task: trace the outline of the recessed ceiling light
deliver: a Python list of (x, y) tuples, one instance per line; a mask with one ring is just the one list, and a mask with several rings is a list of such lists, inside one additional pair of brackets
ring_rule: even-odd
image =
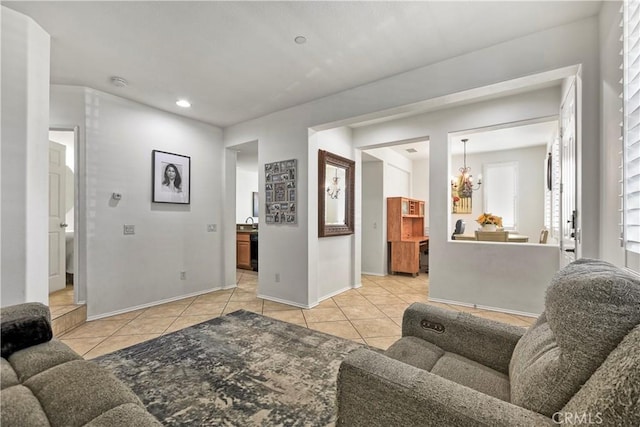
[(414, 148), (409, 148), (405, 150), (409, 153), (417, 153), (417, 150)]
[(181, 99), (177, 101), (176, 104), (177, 105), (184, 108), (188, 108), (191, 107), (191, 103), (185, 99)]
[(110, 79), (111, 82), (114, 86), (119, 87), (126, 87), (128, 84), (127, 80), (121, 77), (116, 76), (112, 76)]
[(307, 40), (306, 37), (300, 35), (294, 38), (295, 43), (299, 44), (303, 44), (306, 43)]

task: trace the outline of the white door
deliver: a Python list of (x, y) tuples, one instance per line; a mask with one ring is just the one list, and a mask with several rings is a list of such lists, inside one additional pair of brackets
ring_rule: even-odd
[(65, 288), (66, 283), (65, 248), (65, 228), (67, 225), (65, 222), (66, 211), (65, 202), (65, 182), (66, 166), (65, 162), (66, 152), (66, 146), (50, 141), (49, 144), (49, 293)]
[(574, 80), (561, 107), (561, 183), (560, 187), (561, 195), (560, 226), (560, 268), (580, 257), (580, 244), (578, 223), (577, 196), (577, 156), (576, 127), (577, 106), (576, 99), (576, 85)]

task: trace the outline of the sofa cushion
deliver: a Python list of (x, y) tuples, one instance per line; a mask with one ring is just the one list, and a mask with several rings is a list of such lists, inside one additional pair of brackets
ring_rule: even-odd
[(24, 349), (16, 352), (8, 359), (16, 373), (20, 382), (24, 383), (28, 379), (37, 374), (53, 367), (73, 360), (82, 360), (82, 357), (69, 348), (67, 345), (55, 339), (48, 342), (30, 347)]
[(9, 362), (4, 358), (0, 358), (0, 389), (3, 389), (19, 384), (19, 379), (18, 381), (17, 375), (15, 371)]
[(155, 427), (163, 425), (142, 407), (131, 403), (127, 403), (113, 408), (89, 422), (85, 427), (115, 427), (119, 426), (126, 427), (132, 426), (139, 427)]
[(33, 393), (39, 401), (48, 417), (51, 426), (70, 427), (83, 425), (113, 408), (126, 403), (142, 405), (137, 396), (111, 373), (89, 361), (75, 360), (51, 368), (32, 377), (24, 383)]
[(52, 334), (50, 314), (48, 307), (40, 303), (26, 303), (20, 305), (4, 307), (0, 310), (0, 328), (1, 356), (7, 358), (14, 352), (28, 347), (34, 345), (48, 341), (52, 338)]
[(640, 324), (640, 279), (604, 261), (583, 259), (570, 264), (557, 273), (547, 291), (545, 302), (545, 312), (525, 334), (517, 344), (510, 364), (511, 402), (515, 404), (548, 416), (560, 410), (590, 377), (634, 326)]
[(447, 352), (440, 358), (431, 370), (432, 373), (461, 385), (471, 388), (480, 392), (508, 402), (510, 397), (510, 390), (509, 379), (506, 375), (488, 367), (459, 355)]
[(425, 340), (416, 337), (406, 336), (398, 340), (383, 353), (387, 356), (421, 369), (430, 371), (436, 363), (445, 353), (441, 348)]
[(22, 385), (17, 385), (4, 389), (0, 395), (0, 404), (2, 409), (0, 412), (0, 424), (4, 427), (45, 427), (50, 426), (48, 419), (39, 401), (28, 388)]

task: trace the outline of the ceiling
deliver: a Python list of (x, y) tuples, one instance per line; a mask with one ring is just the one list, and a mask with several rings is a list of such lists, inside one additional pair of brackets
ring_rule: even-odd
[[(293, 1), (289, 2), (213, 1), (165, 1), (119, 2), (115, 1), (27, 2), (3, 1), (3, 5), (30, 16), (51, 35), (51, 83), (87, 86), (161, 109), (222, 127), (258, 117), (370, 82), (555, 26), (596, 15), (602, 6), (600, 1), (519, 1), (485, 2), (479, 1), (347, 2)], [(128, 87), (120, 88), (109, 83), (111, 76), (120, 76), (128, 81)], [(193, 106), (184, 110), (174, 104), (179, 97), (187, 98)], [(306, 44), (296, 44), (293, 39), (300, 34), (307, 38)]]
[(461, 141), (463, 138), (468, 139), (466, 146), (466, 152), (469, 154), (492, 151), (515, 149), (541, 145), (545, 145), (553, 139), (558, 133), (558, 127), (559, 125), (557, 120), (550, 120), (537, 123), (515, 124), (504, 126), (498, 129), (474, 131), (459, 135), (451, 139), (451, 154), (463, 154), (463, 145)]

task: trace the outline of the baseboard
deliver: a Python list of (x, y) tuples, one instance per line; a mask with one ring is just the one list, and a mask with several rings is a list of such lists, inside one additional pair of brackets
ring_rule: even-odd
[(259, 298), (270, 301), (279, 303), (293, 306), (304, 309), (309, 309), (313, 307), (313, 306), (306, 305), (291, 301), (264, 295), (260, 294), (257, 294), (257, 298)]
[(226, 288), (220, 287), (195, 292), (170, 298), (143, 304), (128, 308), (124, 309), (93, 316), (87, 317), (87, 321), (91, 321), (122, 314), (137, 310), (151, 307), (187, 298), (225, 289)]
[(456, 301), (437, 298), (429, 298), (429, 302), (430, 301), (441, 303), (458, 305), (462, 306), (475, 308), (511, 314), (537, 318), (540, 314), (526, 312), (496, 307), (481, 305), (473, 304), (465, 302)]
[(314, 307), (318, 305), (322, 302), (342, 293), (348, 291), (352, 289), (357, 289), (362, 287), (362, 283), (358, 283), (353, 286), (349, 287), (345, 287), (329, 294), (323, 296), (319, 298), (317, 303), (313, 304)]
[(362, 287), (362, 284), (357, 284), (351, 287), (346, 287), (331, 293), (322, 297), (316, 302), (312, 304), (307, 305), (301, 304), (287, 300), (282, 299), (264, 295), (258, 294), (256, 297), (271, 301), (289, 305), (304, 309), (310, 309), (317, 306), (322, 302), (339, 294), (352, 289), (356, 289)]
[(379, 273), (365, 272), (361, 272), (362, 275), (368, 275), (372, 276), (385, 277), (385, 274)]

